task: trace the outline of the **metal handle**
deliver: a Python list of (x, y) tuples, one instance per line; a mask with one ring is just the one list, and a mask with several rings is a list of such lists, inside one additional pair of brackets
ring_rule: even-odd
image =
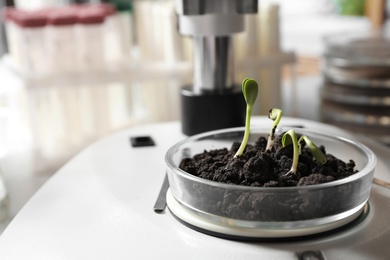
[(161, 188), (157, 198), (155, 204), (153, 208), (156, 213), (162, 213), (164, 210), (166, 206), (166, 197), (167, 191), (169, 187), (169, 183), (167, 174), (165, 174), (164, 180)]

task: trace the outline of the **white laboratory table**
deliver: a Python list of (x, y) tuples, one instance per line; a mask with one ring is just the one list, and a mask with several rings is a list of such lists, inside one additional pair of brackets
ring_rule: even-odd
[[(193, 230), (178, 222), (167, 209), (159, 215), (153, 211), (153, 206), (165, 175), (165, 165), (164, 156), (167, 149), (172, 145), (185, 137), (181, 132), (179, 121), (166, 123), (133, 127), (110, 135), (92, 144), (72, 159), (48, 180), (34, 195), (19, 212), (0, 237), (0, 259), (225, 259), (297, 259), (296, 252), (311, 250), (321, 250), (328, 259), (386, 259), (390, 254), (390, 218), (383, 216), (389, 213), (390, 190), (373, 184), (371, 197), (374, 201), (371, 206), (372, 213), (361, 227), (325, 237), (321, 237), (310, 240), (272, 243), (268, 242), (240, 242), (213, 237)], [(387, 148), (365, 139), (366, 144), (376, 152), (378, 156), (377, 176), (390, 182), (389, 163), (386, 158), (389, 153)], [(301, 125), (336, 134), (351, 137), (348, 133), (333, 127), (311, 121), (291, 118), (283, 118), (280, 125)], [(155, 140), (156, 146), (136, 148), (131, 147), (129, 140), (130, 136), (143, 136), (148, 134)], [(272, 121), (263, 117), (254, 117), (252, 124), (270, 126)], [(387, 204), (387, 209), (379, 211), (377, 204)]]

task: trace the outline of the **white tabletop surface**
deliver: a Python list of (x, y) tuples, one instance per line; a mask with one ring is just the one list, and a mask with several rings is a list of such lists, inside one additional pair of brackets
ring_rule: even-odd
[[(329, 237), (300, 242), (286, 243), (248, 243), (233, 241), (212, 237), (190, 229), (180, 223), (166, 210), (161, 214), (156, 214), (152, 208), (164, 178), (165, 172), (164, 156), (167, 149), (175, 143), (185, 137), (181, 132), (179, 122), (134, 127), (115, 133), (89, 146), (70, 161), (42, 186), (22, 209), (0, 237), (0, 259), (187, 259), (296, 259), (296, 252), (308, 250), (322, 250), (328, 259), (386, 259), (390, 254), (390, 218), (384, 216), (390, 209), (379, 212), (375, 204), (385, 203), (389, 208), (390, 190), (373, 184), (371, 197), (374, 201), (369, 218), (365, 224), (355, 230)], [(387, 148), (370, 141), (364, 140), (377, 154), (379, 161), (375, 176), (390, 181), (389, 164), (386, 160), (386, 155), (390, 152)], [(283, 117), (281, 125), (302, 125), (350, 137), (347, 133), (332, 127), (309, 121)], [(134, 148), (130, 146), (129, 137), (149, 135), (157, 142), (155, 147)], [(271, 125), (270, 119), (255, 118), (251, 124)]]

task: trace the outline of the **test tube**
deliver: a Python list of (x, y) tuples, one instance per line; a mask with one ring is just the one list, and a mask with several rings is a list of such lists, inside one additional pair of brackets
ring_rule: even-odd
[(108, 4), (100, 4), (92, 7), (102, 11), (105, 15), (105, 21), (103, 27), (103, 31), (104, 37), (103, 35), (104, 45), (104, 57), (106, 61), (109, 65), (118, 64), (121, 60), (123, 56), (122, 51), (120, 48), (120, 41), (119, 22), (118, 18), (116, 14), (116, 7), (112, 5)]
[(97, 9), (103, 11), (105, 15), (104, 30), (104, 48), (105, 58), (108, 64), (113, 65), (121, 65), (125, 62), (128, 62), (130, 51), (132, 44), (132, 31), (131, 8), (131, 4), (126, 2), (118, 2), (114, 4), (104, 4), (90, 5), (89, 8), (93, 9)]
[(49, 68), (48, 63), (48, 58), (45, 37), (46, 39), (46, 32), (45, 27), (47, 23), (46, 15), (36, 12), (17, 11), (13, 15), (13, 19), (18, 28), (17, 29), (16, 43), (17, 49), (17, 57), (15, 57), (20, 68), (23, 72), (39, 74), (43, 74), (47, 73)]
[(78, 57), (77, 49), (74, 43), (75, 35), (75, 26), (77, 19), (77, 17), (73, 10), (65, 8), (59, 8), (48, 14), (48, 25), (47, 29), (48, 51), (50, 59), (51, 69), (53, 73), (57, 74), (73, 72), (77, 72), (79, 63), (75, 62), (74, 57)]
[(87, 70), (91, 71), (102, 70), (105, 64), (104, 61), (104, 49), (103, 26), (104, 21), (106, 16), (103, 10), (95, 9), (97, 8), (80, 7), (77, 11), (76, 39), (78, 43), (79, 55), (79, 63), (83, 70)]
[(133, 28), (132, 6), (130, 2), (123, 1), (119, 1), (116, 5), (117, 9), (116, 18), (118, 21), (118, 31), (120, 38), (120, 43), (119, 48), (125, 59), (127, 60), (127, 59), (131, 53), (131, 50), (133, 46), (133, 33), (134, 35)]

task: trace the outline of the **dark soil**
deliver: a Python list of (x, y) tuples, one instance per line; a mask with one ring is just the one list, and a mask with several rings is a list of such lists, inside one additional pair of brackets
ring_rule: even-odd
[[(315, 160), (308, 148), (303, 147), (299, 159), (298, 171), (294, 174), (289, 173), (292, 163), (292, 146), (281, 147), (281, 135), (276, 138), (272, 151), (264, 151), (268, 140), (261, 136), (253, 146), (248, 144), (243, 154), (239, 157), (233, 157), (241, 144), (235, 141), (230, 149), (225, 148), (216, 150), (205, 151), (190, 158), (183, 159), (179, 167), (190, 174), (205, 179), (223, 183), (259, 187), (284, 187), (313, 185), (332, 181), (344, 178), (357, 172), (354, 161), (344, 162), (331, 154), (327, 154), (324, 146), (319, 147), (326, 156), (327, 162), (322, 165)], [(324, 193), (320, 202), (317, 196), (310, 197), (310, 193), (297, 192), (295, 197), (288, 196), (275, 202), (272, 193), (261, 192), (257, 193), (251, 192), (227, 192), (223, 190), (219, 191), (214, 188), (195, 184), (191, 187), (187, 187), (195, 195), (193, 199), (199, 208), (207, 212), (232, 218), (238, 218), (247, 220), (280, 221), (301, 220), (320, 217), (337, 213), (345, 207), (349, 207), (351, 205), (343, 205), (353, 191), (353, 186), (350, 191), (344, 187), (336, 188), (332, 194)], [(271, 210), (270, 205), (273, 205)]]
[(271, 151), (264, 151), (268, 140), (264, 137), (260, 137), (254, 145), (248, 145), (241, 157), (233, 157), (241, 144), (235, 141), (229, 151), (227, 148), (216, 150), (205, 151), (190, 158), (183, 159), (179, 167), (183, 170), (195, 176), (206, 179), (218, 182), (232, 184), (261, 187), (276, 187), (301, 186), (318, 184), (328, 182), (347, 177), (357, 172), (354, 161), (344, 162), (332, 155), (326, 153), (324, 145), (319, 147), (326, 156), (327, 162), (323, 165), (318, 163), (312, 155), (309, 149), (304, 147), (299, 157), (299, 161), (297, 173), (293, 174), (287, 174), (290, 170), (292, 164), (293, 150), (291, 145), (283, 148), (281, 144), (281, 137), (276, 138), (274, 145)]

